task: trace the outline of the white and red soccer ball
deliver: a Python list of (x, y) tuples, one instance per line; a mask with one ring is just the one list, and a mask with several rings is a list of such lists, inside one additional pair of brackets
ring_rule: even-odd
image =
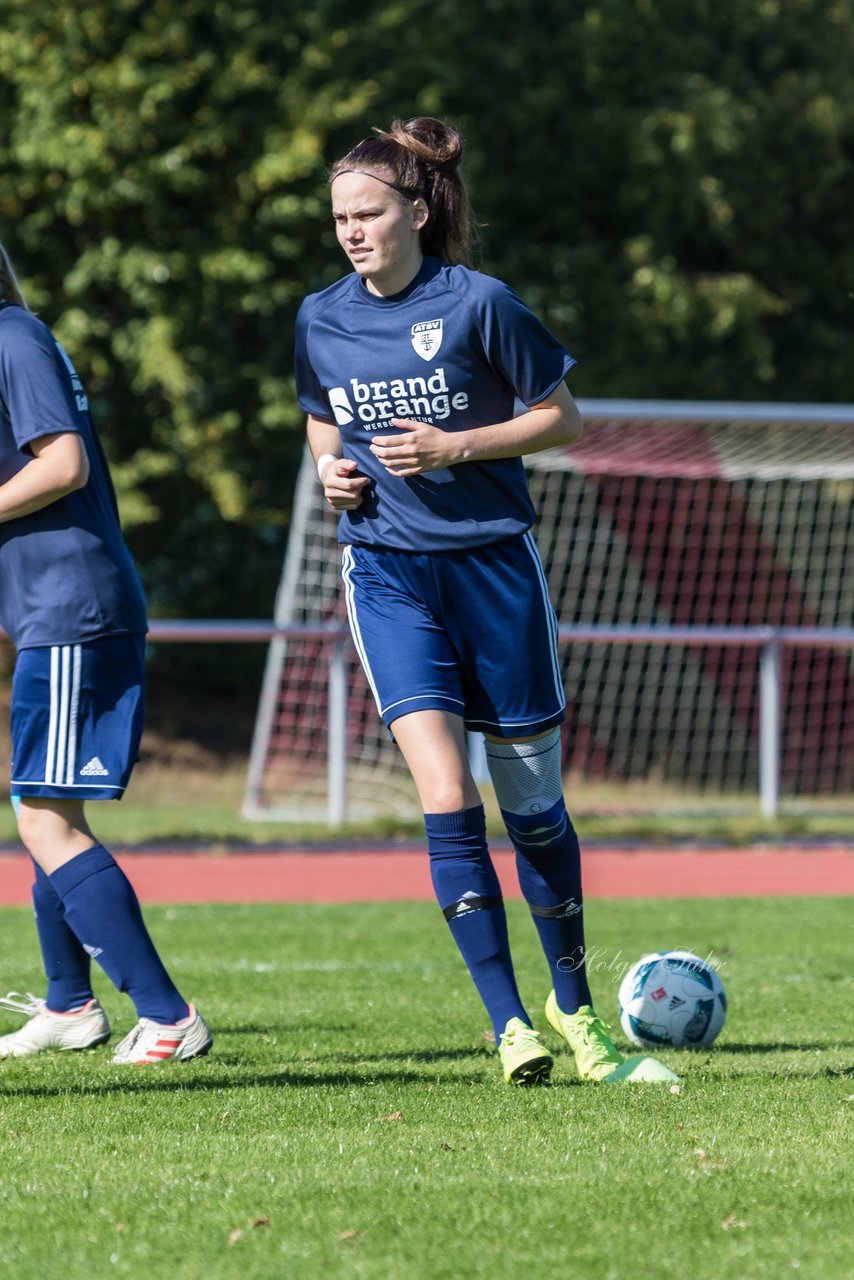
[(726, 993), (718, 972), (708, 963), (692, 952), (679, 949), (645, 955), (628, 969), (622, 981), (618, 993), (619, 1019), (622, 1030), (632, 1044), (642, 1048), (669, 1046), (698, 1049), (709, 1048), (723, 1028), (727, 1009)]

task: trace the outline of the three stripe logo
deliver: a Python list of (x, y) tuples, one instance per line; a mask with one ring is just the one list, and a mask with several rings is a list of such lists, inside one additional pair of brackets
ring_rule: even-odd
[(173, 1057), (177, 1049), (181, 1043), (181, 1039), (169, 1039), (161, 1038), (152, 1046), (147, 1051), (144, 1060), (155, 1060), (160, 1061), (167, 1060)]
[(103, 764), (98, 756), (94, 756), (81, 768), (80, 772), (81, 776), (108, 776), (109, 770)]
[(60, 785), (73, 785), (77, 745), (77, 727), (82, 661), (81, 644), (60, 646), (52, 646), (50, 652), (50, 709), (45, 774), (45, 782)]

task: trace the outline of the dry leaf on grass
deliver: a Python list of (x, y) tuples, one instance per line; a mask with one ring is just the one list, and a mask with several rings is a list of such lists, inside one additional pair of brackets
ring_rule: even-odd
[(722, 1159), (711, 1159), (703, 1147), (696, 1147), (694, 1153), (698, 1158), (699, 1165), (703, 1170), (708, 1171), (715, 1169), (722, 1169), (726, 1167), (726, 1160)]

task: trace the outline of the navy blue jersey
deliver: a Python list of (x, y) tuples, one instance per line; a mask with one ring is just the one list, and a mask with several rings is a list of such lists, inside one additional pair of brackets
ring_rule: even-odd
[(428, 257), (409, 287), (390, 297), (376, 297), (355, 272), (304, 301), (297, 318), (296, 375), (299, 404), (310, 415), (337, 423), (345, 455), (372, 479), (359, 509), (343, 512), (339, 527), (340, 542), (417, 552), (458, 549), (488, 544), (526, 532), (535, 518), (521, 458), (469, 462), (408, 478), (390, 476), (369, 448), (374, 437), (398, 433), (390, 424), (392, 417), (423, 421), (450, 432), (488, 427), (513, 417), (516, 398), (529, 407), (543, 400), (560, 384), (575, 361), (509, 288), (491, 277)]
[(0, 307), (0, 483), (4, 483), (33, 459), (26, 445), (40, 437), (67, 432), (79, 434), (85, 443), (90, 469), (88, 484), (38, 511), (0, 523), (0, 623), (18, 649), (74, 643), (111, 635), (144, 633), (147, 628), (145, 599), (138, 575), (120, 530), (116, 501), (105, 455), (89, 413), (86, 393), (70, 361), (43, 322), (21, 307), (4, 303)]

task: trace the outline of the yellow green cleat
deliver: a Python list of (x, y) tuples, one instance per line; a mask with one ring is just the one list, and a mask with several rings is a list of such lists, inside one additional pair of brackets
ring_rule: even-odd
[(507, 1023), (500, 1039), (498, 1050), (505, 1081), (509, 1084), (527, 1085), (547, 1083), (553, 1064), (552, 1055), (542, 1043), (539, 1034), (519, 1018), (512, 1018)]
[(546, 1017), (553, 1029), (566, 1040), (574, 1055), (579, 1076), (586, 1081), (604, 1081), (616, 1071), (625, 1060), (612, 1041), (609, 1034), (610, 1029), (595, 1013), (591, 1006), (583, 1005), (573, 1014), (565, 1014), (558, 1007), (554, 990), (549, 995), (545, 1008)]

